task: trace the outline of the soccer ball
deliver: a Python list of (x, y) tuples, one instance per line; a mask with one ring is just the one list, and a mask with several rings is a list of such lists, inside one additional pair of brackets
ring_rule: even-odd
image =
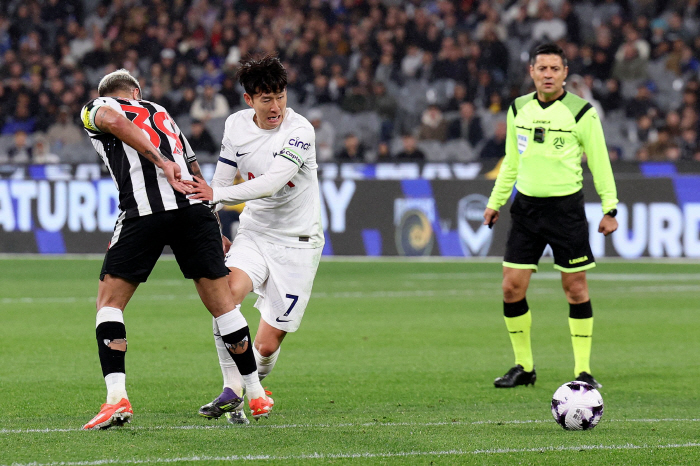
[(560, 426), (566, 430), (588, 430), (594, 428), (598, 423), (602, 417), (604, 408), (602, 396), (593, 386), (587, 383), (578, 381), (573, 381), (564, 384), (557, 389), (553, 396), (551, 407), (552, 414), (555, 420)]

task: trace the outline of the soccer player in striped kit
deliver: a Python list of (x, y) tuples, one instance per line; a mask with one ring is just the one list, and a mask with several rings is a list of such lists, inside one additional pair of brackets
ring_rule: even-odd
[[(174, 121), (162, 106), (141, 99), (141, 89), (138, 81), (124, 69), (106, 75), (98, 85), (99, 97), (87, 103), (80, 113), (83, 125), (95, 148), (110, 172), (119, 192), (119, 215), (101, 270), (97, 300), (96, 333), (99, 357), (107, 389), (107, 397), (98, 414), (83, 427), (87, 430), (104, 429), (130, 421), (134, 413), (127, 394), (125, 379), (125, 358), (127, 343), (123, 312), (139, 284), (146, 281), (165, 245), (170, 245), (184, 277), (193, 280), (202, 301), (218, 324), (225, 347), (240, 369), (251, 406), (271, 408), (272, 404), (260, 384), (247, 323), (229, 289), (221, 237), (217, 219), (211, 209), (200, 201), (186, 197), (191, 190), (183, 182), (201, 174), (195, 155)], [(239, 394), (230, 401), (237, 406), (244, 402)]]

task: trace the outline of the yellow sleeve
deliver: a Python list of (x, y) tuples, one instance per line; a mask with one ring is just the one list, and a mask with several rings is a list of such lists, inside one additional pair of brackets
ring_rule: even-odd
[(501, 164), (499, 172), (493, 189), (488, 202), (487, 207), (497, 211), (507, 202), (510, 197), (517, 177), (520, 160), (520, 154), (518, 149), (517, 134), (514, 121), (515, 116), (512, 105), (507, 112), (507, 128), (505, 156)]
[(588, 165), (593, 177), (595, 187), (597, 192), (601, 199), (602, 209), (604, 213), (616, 208), (618, 201), (616, 187), (603, 130), (600, 119), (595, 108), (591, 108), (581, 119), (578, 124), (581, 137), (581, 142), (588, 161)]

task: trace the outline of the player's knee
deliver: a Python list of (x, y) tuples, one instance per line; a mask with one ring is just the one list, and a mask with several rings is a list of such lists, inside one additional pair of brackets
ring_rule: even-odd
[(570, 302), (578, 303), (583, 302), (588, 300), (588, 290), (586, 282), (577, 280), (569, 283), (566, 283), (564, 287), (565, 294)]
[(525, 297), (526, 289), (525, 285), (516, 281), (510, 280), (504, 280), (502, 284), (502, 288), (504, 299), (505, 301), (510, 302), (519, 301)]
[(264, 357), (268, 357), (274, 354), (279, 348), (279, 344), (274, 343), (270, 342), (261, 342), (256, 339), (254, 344), (257, 351), (260, 355)]

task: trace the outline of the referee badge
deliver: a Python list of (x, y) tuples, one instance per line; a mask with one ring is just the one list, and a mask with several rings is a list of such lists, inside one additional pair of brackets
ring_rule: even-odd
[(527, 148), (528, 144), (528, 135), (518, 134), (517, 137), (517, 145), (519, 154), (523, 154)]

